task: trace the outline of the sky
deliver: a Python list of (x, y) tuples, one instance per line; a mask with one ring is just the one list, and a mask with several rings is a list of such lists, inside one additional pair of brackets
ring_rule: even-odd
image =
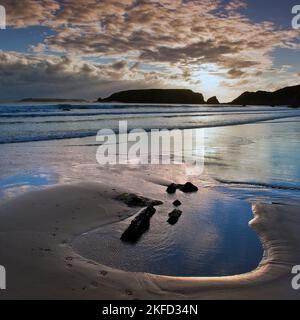
[(292, 6), (300, 4), (300, 0), (107, 0), (0, 0), (0, 5), (5, 6), (7, 28), (0, 31), (0, 100), (16, 100), (29, 97), (38, 98), (82, 98), (94, 100), (120, 90), (151, 88), (187, 88), (202, 93), (206, 99), (212, 96), (217, 96), (221, 102), (229, 102), (245, 91), (267, 90), (272, 91), (286, 86), (300, 84), (300, 30), (292, 29)]

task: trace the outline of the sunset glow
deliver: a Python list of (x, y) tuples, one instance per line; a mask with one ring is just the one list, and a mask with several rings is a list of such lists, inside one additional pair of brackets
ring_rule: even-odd
[(7, 29), (0, 32), (0, 71), (2, 80), (0, 86), (1, 92), (5, 92), (1, 99), (17, 99), (28, 95), (46, 97), (56, 96), (94, 99), (99, 96), (104, 96), (121, 89), (144, 88), (185, 87), (202, 93), (207, 97), (217, 94), (221, 101), (230, 101), (246, 90), (271, 90), (300, 83), (299, 44), (299, 31), (292, 28), (292, 8), (295, 1), (282, 1), (210, 0), (154, 0), (144, 1), (124, 0), (120, 1), (102, 0), (75, 1), (43, 0), (38, 1), (28, 0), (21, 1), (2, 0), (1, 4), (7, 9)]

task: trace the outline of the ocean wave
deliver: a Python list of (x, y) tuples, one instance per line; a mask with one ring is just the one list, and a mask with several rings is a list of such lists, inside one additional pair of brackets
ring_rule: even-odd
[(56, 110), (61, 110), (62, 112), (64, 108), (71, 110), (88, 110), (92, 109), (99, 110), (97, 109), (102, 110), (118, 108), (122, 109), (122, 108), (126, 107), (125, 105), (111, 104), (107, 105), (103, 104), (102, 105), (92, 104), (71, 104), (65, 103), (67, 104), (58, 104), (48, 105), (50, 104), (40, 105), (36, 104), (36, 105), (25, 104), (17, 105), (0, 105), (0, 114), (3, 113), (14, 113), (33, 112), (52, 112)]
[(4, 137), (0, 137), (0, 144), (8, 144), (17, 143), (34, 142), (43, 141), (58, 140), (67, 139), (78, 138), (82, 138), (91, 136), (95, 136), (97, 134), (98, 130), (90, 130), (92, 131), (78, 132), (66, 132), (52, 133), (40, 134), (33, 136), (24, 136)]
[[(204, 117), (221, 116), (225, 116), (229, 113), (216, 113), (218, 112), (210, 113), (200, 113), (188, 112), (164, 113), (157, 112), (145, 113), (136, 113), (128, 112), (126, 113), (114, 113), (92, 114), (81, 114), (80, 117), (77, 114), (59, 115), (65, 118), (70, 115), (70, 119), (58, 120), (28, 120), (14, 120), (0, 121), (0, 124), (24, 124), (28, 123), (35, 124), (45, 124), (50, 123), (54, 124), (57, 123), (70, 123), (91, 122), (95, 122), (103, 120), (119, 120), (118, 116), (123, 115), (122, 120), (124, 119), (128, 120), (133, 119), (137, 119), (146, 117), (149, 118), (155, 118), (159, 117), (164, 118), (194, 117)], [(250, 112), (246, 114), (253, 115), (266, 115), (266, 112)], [(238, 112), (233, 115), (245, 115), (245, 112)], [(85, 118), (91, 116), (97, 116), (101, 116), (102, 117), (92, 118)], [(47, 118), (52, 117), (52, 115), (48, 115)], [(0, 116), (0, 118), (7, 118), (4, 116)], [(16, 117), (8, 117), (8, 119), (14, 118)], [(16, 118), (21, 118), (21, 116), (17, 116)], [(72, 119), (77, 116), (77, 119)], [(43, 119), (46, 116), (42, 116)], [(108, 117), (110, 116), (116, 116), (114, 117)], [(34, 117), (39, 117), (38, 115)]]
[[(7, 105), (0, 104), (0, 114), (5, 113), (44, 112), (47, 113), (55, 111), (63, 111), (65, 107), (70, 110), (93, 110), (127, 109), (139, 109), (143, 108), (148, 109), (186, 109), (198, 111), (201, 110), (208, 110), (215, 109), (216, 111), (225, 110), (232, 111), (241, 110), (245, 111), (245, 107), (230, 105), (218, 105), (220, 106), (203, 105), (163, 104), (165, 105), (157, 104), (70, 104), (67, 103), (63, 104), (35, 104), (33, 105), (29, 104)], [(248, 106), (246, 111), (255, 110), (259, 110), (263, 111), (274, 110), (274, 108), (270, 107), (252, 106)], [(276, 107), (276, 110), (287, 110), (287, 107)]]
[(287, 185), (275, 183), (270, 183), (251, 181), (236, 181), (223, 179), (215, 178), (216, 181), (223, 184), (234, 185), (239, 186), (243, 186), (256, 187), (272, 189), (281, 190), (296, 191), (300, 191), (300, 187), (298, 186)]
[[(137, 106), (127, 105), (127, 108), (116, 106), (108, 108), (98, 108), (92, 107), (72, 108), (68, 111), (61, 110), (60, 108), (25, 108), (13, 109), (4, 107), (0, 107), (0, 118), (17, 118), (40, 117), (61, 117), (84, 116), (111, 115), (142, 114), (174, 114), (195, 113), (218, 114), (249, 114), (253, 113), (253, 114), (286, 112), (290, 114), (291, 110), (287, 108), (276, 108), (276, 110), (269, 108), (250, 108), (246, 110), (244, 108), (236, 107), (198, 107), (186, 106), (182, 107), (172, 106), (160, 106), (162, 107), (154, 106)], [(73, 112), (78, 109), (80, 111)], [(144, 108), (144, 111), (139, 109)]]
[[(178, 124), (158, 124), (152, 123), (150, 128), (144, 126), (142, 122), (138, 125), (139, 128), (143, 128), (145, 131), (149, 131), (152, 129), (181, 129), (179, 130), (188, 129), (197, 129), (217, 127), (233, 126), (236, 125), (250, 124), (272, 120), (279, 119), (295, 117), (300, 116), (300, 114), (297, 115), (293, 114), (280, 114), (282, 115), (277, 115), (243, 119), (232, 119), (211, 121), (206, 123), (199, 123), (199, 121), (182, 123)], [(35, 135), (29, 134), (31, 135), (22, 134), (14, 135), (0, 136), (0, 144), (15, 143), (26, 142), (43, 141), (63, 139), (80, 138), (96, 135), (101, 128), (96, 129), (71, 131), (50, 132), (52, 131), (37, 134)], [(118, 133), (118, 128), (114, 128), (110, 127), (116, 134)], [(128, 130), (134, 129), (129, 127), (128, 127)]]

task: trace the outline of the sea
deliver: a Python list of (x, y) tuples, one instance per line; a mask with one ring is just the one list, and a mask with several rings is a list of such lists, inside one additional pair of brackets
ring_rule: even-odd
[[(118, 238), (132, 219), (103, 227), (74, 239), (74, 248), (83, 256), (113, 267), (129, 271), (181, 276), (222, 276), (247, 272), (256, 268), (263, 256), (263, 249), (258, 237), (248, 224), (253, 217), (251, 206), (258, 202), (289, 205), (300, 203), (300, 110), (287, 107), (209, 105), (185, 105), (77, 103), (69, 104), (8, 103), (0, 105), (0, 201), (9, 201), (24, 193), (61, 184), (94, 181), (105, 183), (111, 179), (111, 173), (100, 168), (95, 158), (98, 145), (96, 138), (97, 132), (102, 129), (110, 129), (118, 133), (120, 121), (127, 120), (129, 130), (140, 128), (149, 132), (153, 129), (203, 130), (204, 142), (204, 172), (198, 179), (205, 192), (199, 196), (188, 198), (189, 206), (183, 207), (185, 212), (176, 225), (172, 226), (166, 223), (167, 212), (158, 212), (153, 219), (150, 230), (134, 246), (121, 243)], [(103, 255), (102, 251), (112, 253)]]

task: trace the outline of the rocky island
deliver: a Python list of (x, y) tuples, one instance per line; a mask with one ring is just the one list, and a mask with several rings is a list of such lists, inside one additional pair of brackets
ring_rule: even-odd
[(110, 102), (133, 103), (157, 103), (162, 104), (166, 103), (175, 104), (205, 104), (204, 96), (200, 93), (196, 93), (191, 90), (183, 89), (147, 89), (145, 90), (133, 90), (123, 91), (115, 93), (108, 97), (103, 99), (99, 97), (98, 102)]
[(231, 102), (230, 104), (237, 105), (270, 105), (274, 106), (279, 105), (300, 106), (300, 85), (295, 86), (287, 87), (273, 92), (264, 91), (250, 92), (246, 92)]

